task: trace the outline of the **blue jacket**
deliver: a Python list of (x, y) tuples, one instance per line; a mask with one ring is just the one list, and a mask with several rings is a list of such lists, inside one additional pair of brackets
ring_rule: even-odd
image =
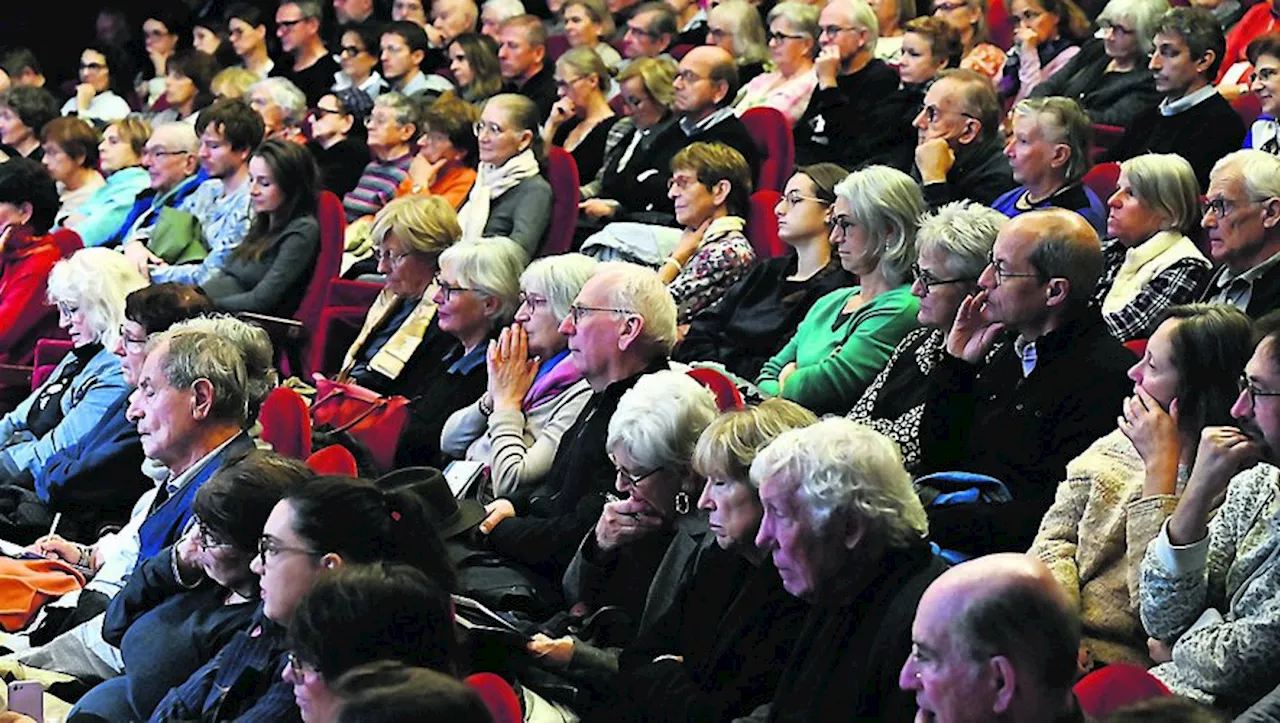
[[(135, 230), (134, 225), (143, 214), (157, 206), (176, 207), (199, 187), (209, 177), (204, 169), (200, 168), (194, 175), (181, 182), (178, 186), (165, 194), (158, 194), (153, 188), (148, 188), (139, 193), (127, 215), (123, 223), (103, 244), (108, 247), (116, 247), (128, 241)], [(158, 218), (159, 214), (155, 214), (145, 221), (139, 228), (149, 228)]]

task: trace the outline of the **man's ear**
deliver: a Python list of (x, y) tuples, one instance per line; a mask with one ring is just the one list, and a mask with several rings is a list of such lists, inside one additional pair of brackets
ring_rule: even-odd
[(637, 315), (630, 315), (625, 320), (623, 329), (619, 332), (618, 347), (620, 351), (625, 351), (638, 341), (643, 332), (644, 324), (644, 319)]
[(723, 104), (726, 100), (729, 89), (729, 85), (727, 81), (719, 81), (716, 83), (717, 89), (714, 99), (715, 105), (719, 106)]
[(1052, 307), (1066, 304), (1069, 298), (1070, 286), (1070, 281), (1063, 277), (1054, 277), (1049, 279), (1046, 285), (1046, 305)]
[(1264, 227), (1269, 229), (1276, 228), (1280, 221), (1280, 198), (1273, 197), (1262, 202), (1263, 210), (1263, 223)]
[(1201, 58), (1196, 61), (1195, 66), (1197, 70), (1203, 75), (1207, 74), (1209, 69), (1217, 57), (1217, 52), (1213, 49), (1206, 49)]
[(191, 414), (193, 419), (202, 420), (207, 418), (214, 403), (214, 391), (211, 382), (207, 379), (202, 378), (196, 380), (192, 386), (193, 397)]
[(993, 706), (993, 713), (1001, 717), (1011, 709), (1017, 692), (1017, 672), (1010, 659), (1005, 656), (999, 655), (988, 660), (988, 674), (992, 676), (992, 686), (994, 695)]
[(414, 60), (414, 64), (420, 71), (423, 62), (425, 59), (425, 51), (420, 50), (412, 51), (411, 56)]
[(957, 142), (962, 145), (967, 145), (976, 142), (982, 134), (983, 128), (982, 122), (976, 119), (966, 117), (964, 128), (956, 138)]

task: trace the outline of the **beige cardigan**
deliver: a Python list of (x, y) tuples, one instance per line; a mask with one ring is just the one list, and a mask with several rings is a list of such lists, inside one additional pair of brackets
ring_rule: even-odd
[[(1177, 496), (1160, 495), (1142, 498), (1145, 465), (1130, 441), (1118, 429), (1100, 439), (1067, 465), (1067, 480), (1059, 485), (1054, 503), (1044, 517), (1030, 553), (1046, 563), (1078, 609), (1082, 623), (1083, 643), (1093, 660), (1106, 663), (1130, 663), (1147, 667), (1153, 665), (1147, 654), (1146, 635), (1139, 617), (1139, 570), (1145, 551), (1177, 504)], [(1179, 493), (1184, 484), (1180, 474)]]

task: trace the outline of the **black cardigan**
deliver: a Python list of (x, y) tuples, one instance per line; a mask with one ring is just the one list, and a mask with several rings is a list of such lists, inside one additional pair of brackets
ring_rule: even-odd
[(794, 127), (796, 163), (801, 166), (829, 160), (850, 169), (887, 158), (904, 139), (915, 137), (915, 131), (908, 123), (904, 124), (897, 110), (884, 102), (899, 88), (899, 75), (880, 59), (873, 59), (856, 73), (838, 76), (836, 88), (815, 89), (804, 114)]
[(1137, 116), (1108, 158), (1109, 161), (1121, 161), (1147, 153), (1175, 153), (1187, 159), (1195, 171), (1201, 190), (1207, 189), (1211, 170), (1216, 161), (1231, 152), (1241, 148), (1246, 132), (1244, 123), (1231, 106), (1220, 94), (1215, 93), (1206, 100), (1174, 116), (1163, 116), (1157, 106)]
[(1100, 39), (1093, 39), (1080, 46), (1080, 52), (1059, 71), (1032, 89), (1031, 97), (1061, 96), (1076, 99), (1095, 124), (1128, 127), (1136, 117), (1156, 106), (1161, 98), (1144, 56), (1131, 71), (1121, 73), (1105, 71), (1111, 59), (1105, 52), (1104, 42)]

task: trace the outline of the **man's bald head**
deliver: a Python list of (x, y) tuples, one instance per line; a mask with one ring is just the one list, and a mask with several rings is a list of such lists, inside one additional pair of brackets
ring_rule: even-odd
[(1025, 228), (1035, 237), (1035, 244), (1028, 257), (1031, 264), (1048, 278), (1060, 277), (1067, 279), (1070, 285), (1068, 299), (1078, 305), (1091, 299), (1102, 274), (1104, 263), (1099, 237), (1095, 229), (1079, 214), (1065, 209), (1052, 208), (1030, 212), (1016, 216), (1006, 225), (1006, 229), (1020, 230)]

